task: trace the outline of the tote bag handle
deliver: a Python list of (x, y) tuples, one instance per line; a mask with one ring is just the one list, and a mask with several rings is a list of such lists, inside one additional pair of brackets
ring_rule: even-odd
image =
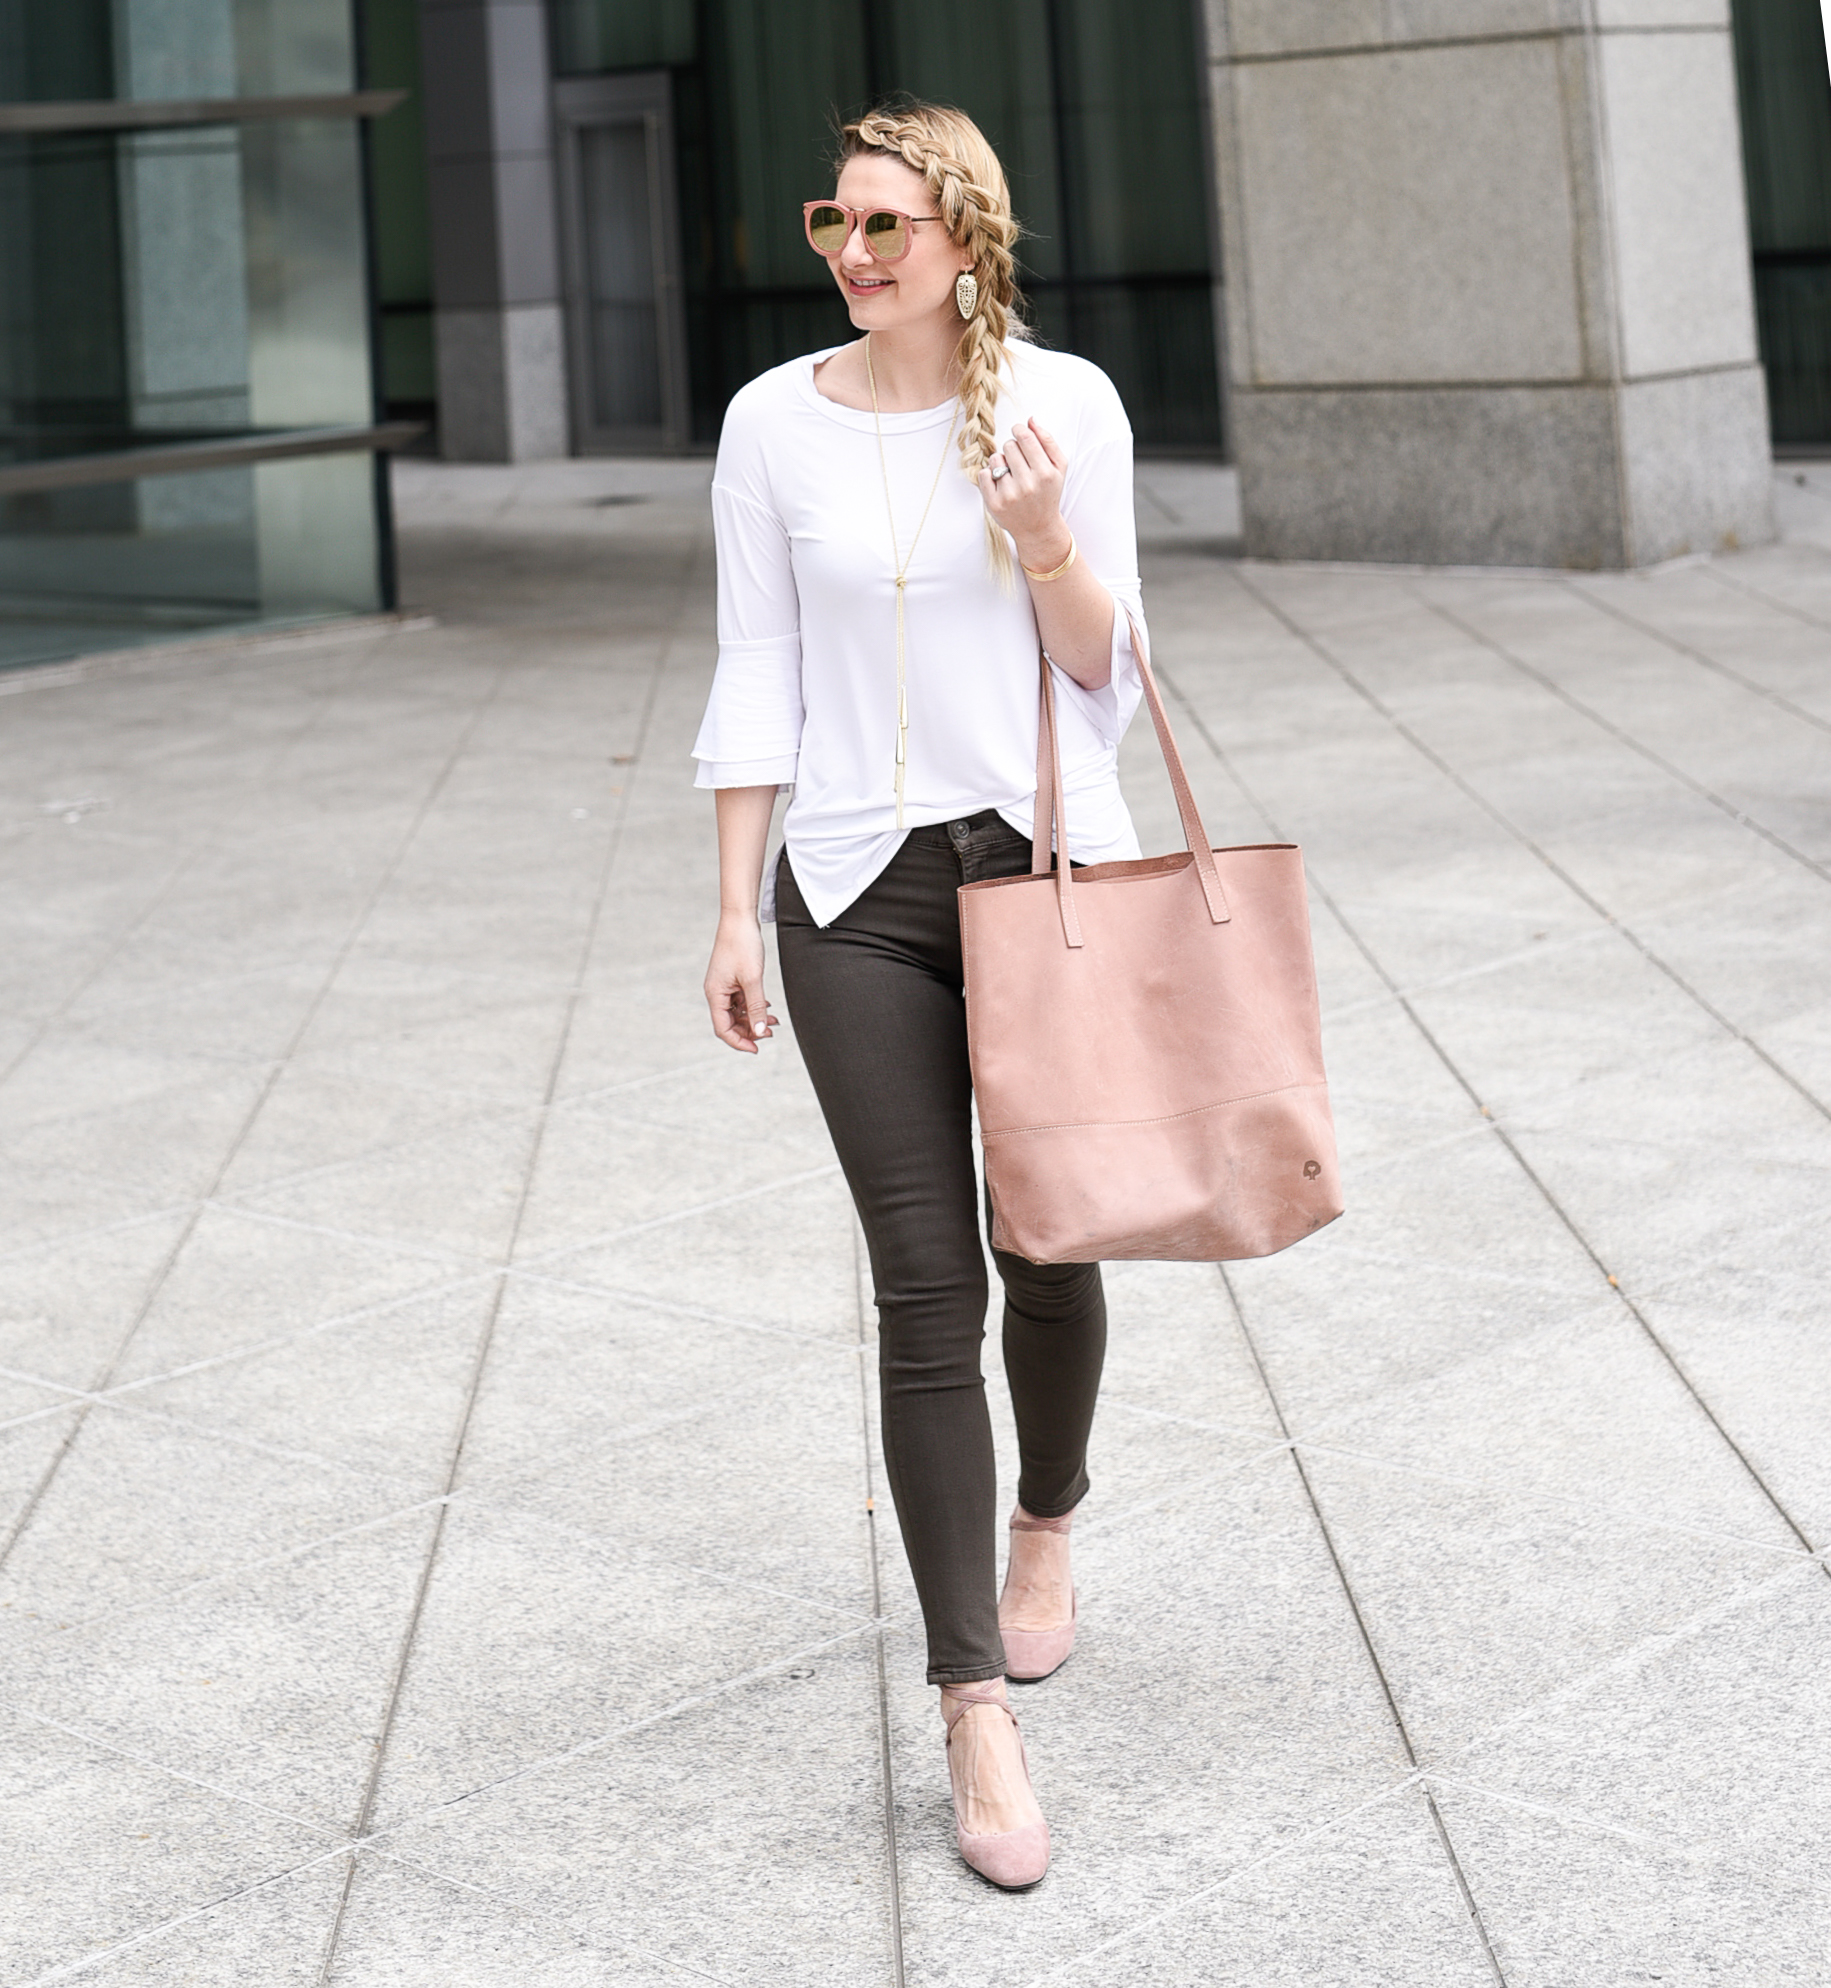
[[(1052, 845), (1061, 853), (1056, 875), (1058, 905), (1066, 944), (1073, 949), (1085, 945), (1073, 898), (1056, 704), (1051, 662), (1039, 648), (1041, 677), (1036, 798), (1033, 813), (1032, 874), (1046, 873), (1050, 867)], [(1139, 625), (1126, 608), (1132, 648), (1192, 859), (1212, 923), (1229, 922), (1230, 914), (1211, 849), (1155, 680)]]

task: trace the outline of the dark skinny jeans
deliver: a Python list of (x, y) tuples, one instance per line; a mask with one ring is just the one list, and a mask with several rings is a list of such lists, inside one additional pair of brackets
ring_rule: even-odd
[[(880, 1325), (880, 1377), (887, 1472), (927, 1629), (930, 1683), (965, 1683), (1004, 1675), (995, 1590), (997, 1510), (994, 1453), (980, 1361), (988, 1294), (974, 1159), (957, 890), (961, 882), (1027, 871), (1030, 845), (991, 810), (966, 819), (914, 829), (883, 874), (825, 930), (813, 924), (785, 853), (778, 870), (778, 921), (784, 989), (797, 1038), (867, 1237)], [(1099, 1265), (1040, 1266), (997, 1250), (992, 1255), (1004, 1287), (1003, 1354), (1020, 1442), (1019, 1500), (1032, 1515), (1052, 1518), (1072, 1510), (1087, 1492), (1086, 1451), (1105, 1351), (1106, 1319)]]

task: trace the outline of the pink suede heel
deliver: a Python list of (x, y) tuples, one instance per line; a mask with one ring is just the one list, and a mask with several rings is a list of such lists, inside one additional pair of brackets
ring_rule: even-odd
[[(1050, 1834), (1045, 1820), (1009, 1832), (969, 1832), (962, 1823), (960, 1792), (954, 1770), (953, 1738), (956, 1727), (969, 1709), (982, 1705), (994, 1706), (1018, 1725), (1016, 1715), (1002, 1699), (986, 1694), (964, 1692), (950, 1687), (943, 1699), (951, 1784), (953, 1791), (957, 1843), (961, 1857), (974, 1872), (993, 1885), (1006, 1890), (1025, 1890), (1037, 1884), (1047, 1872), (1050, 1859)], [(1019, 1741), (1026, 1782), (1030, 1776), (1020, 1728)], [(947, 1716), (948, 1696), (956, 1708)]]
[[(1073, 1651), (1078, 1615), (1078, 1593), (1071, 1597), (1071, 1614), (1066, 1624), (1040, 1632), (1000, 1627), (1006, 1655), (1007, 1680), (1016, 1683), (1041, 1682), (1061, 1668)], [(1067, 1535), (1072, 1525), (1073, 1513), (1056, 1518), (1034, 1519), (1020, 1513), (1008, 1522), (1012, 1532), (1048, 1532)]]

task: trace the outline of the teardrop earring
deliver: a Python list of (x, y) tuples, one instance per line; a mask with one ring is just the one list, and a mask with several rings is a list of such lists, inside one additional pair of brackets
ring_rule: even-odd
[(969, 271), (959, 274), (956, 279), (955, 296), (958, 313), (963, 320), (971, 319), (975, 311), (978, 292), (977, 278)]

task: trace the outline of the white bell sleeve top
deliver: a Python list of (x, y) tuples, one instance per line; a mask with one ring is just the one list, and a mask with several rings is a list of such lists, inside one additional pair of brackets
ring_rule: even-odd
[[(793, 786), (784, 828), (789, 860), (814, 919), (828, 925), (885, 869), (909, 828), (995, 809), (1024, 836), (1031, 835), (1038, 727), (1038, 635), (1028, 587), (1019, 574), (1005, 590), (985, 557), (982, 497), (960, 468), (958, 434), (947, 439), (956, 404), (880, 417), (900, 553), (906, 555), (932, 487), (934, 498), (909, 567), (906, 589), (907, 734), (903, 833), (894, 819), (897, 710), (894, 577), (897, 570), (874, 416), (820, 396), (813, 375), (825, 352), (802, 357), (753, 379), (729, 404), (712, 489), (717, 556), (719, 661), (694, 753), (699, 787)], [(1056, 669), (1070, 854), (1087, 863), (1137, 856), (1139, 847), (1117, 780), (1117, 746), (1142, 696), (1124, 609), (1143, 621), (1133, 513), (1131, 431), (1117, 393), (1100, 369), (1073, 355), (1010, 345), (997, 432), (1034, 415), (1068, 457), (1062, 510), (1083, 559), (1116, 599), (1111, 683), (1090, 692)], [(766, 879), (764, 916), (773, 916), (773, 870)]]

